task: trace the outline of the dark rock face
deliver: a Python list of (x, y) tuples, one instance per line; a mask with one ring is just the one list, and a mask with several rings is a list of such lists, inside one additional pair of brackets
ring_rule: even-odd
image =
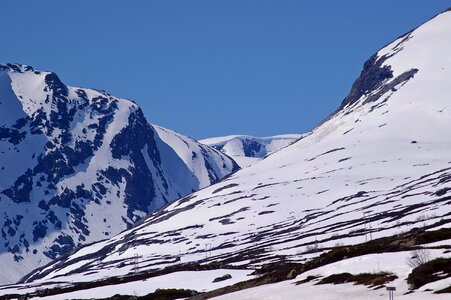
[[(411, 38), (411, 32), (410, 32), (400, 37), (400, 42), (392, 48), (393, 52), (389, 55), (384, 55), (379, 57), (376, 53), (365, 62), (363, 69), (360, 75), (354, 83), (348, 95), (342, 102), (338, 109), (320, 124), (324, 123), (337, 113), (346, 107), (354, 104), (361, 99), (364, 99), (363, 104), (374, 102), (380, 99), (385, 94), (390, 91), (395, 91), (396, 87), (404, 84), (416, 75), (415, 74), (420, 70), (413, 68), (403, 73), (394, 78), (393, 72), (390, 65), (383, 65), (388, 59), (403, 49), (403, 44)], [(385, 102), (388, 98), (382, 101)]]
[(59, 237), (55, 239), (55, 243), (51, 246), (49, 251), (45, 251), (45, 255), (51, 259), (55, 259), (60, 256), (65, 254), (72, 250), (75, 246), (75, 244), (71, 236), (60, 235)]
[(226, 274), (220, 277), (215, 278), (212, 282), (214, 283), (219, 282), (221, 282), (232, 278), (233, 277), (229, 274)]
[(17, 145), (25, 138), (26, 134), (25, 132), (20, 132), (20, 131), (16, 129), (6, 128), (0, 128), (0, 140), (6, 140), (10, 143), (14, 145)]
[(17, 203), (26, 202), (30, 202), (30, 193), (32, 189), (32, 186), (31, 171), (29, 168), (26, 173), (18, 178), (12, 187), (11, 187), (0, 192), (7, 196), (15, 202)]
[[(264, 147), (261, 142), (258, 141), (248, 137), (244, 137), (239, 139), (241, 144), (242, 144), (242, 149), (245, 157), (262, 157), (265, 155), (262, 155), (262, 151)], [(223, 151), (225, 144), (224, 142), (224, 144), (219, 144), (213, 145), (211, 146), (220, 151)]]
[(252, 140), (245, 139), (244, 141), (243, 139), (243, 147), (244, 153), (246, 157), (261, 157), (260, 153), (262, 149), (262, 145), (256, 141)]
[(354, 83), (349, 94), (343, 101), (339, 109), (345, 107), (346, 105), (355, 103), (358, 100), (364, 95), (379, 88), (386, 80), (393, 78), (393, 73), (391, 70), (390, 66), (383, 66), (383, 63), (386, 61), (387, 57), (378, 57), (376, 53), (369, 59), (365, 63), (362, 71), (360, 75)]
[[(29, 66), (10, 64), (0, 66), (0, 111), (9, 111), (11, 116), (0, 122), (0, 206), (2, 213), (0, 217), (0, 253), (9, 252), (14, 260), (23, 263), (27, 260), (34, 265), (38, 260), (54, 259), (83, 244), (101, 239), (130, 227), (142, 217), (168, 202), (199, 189), (199, 181), (192, 180), (188, 183), (175, 181), (178, 173), (192, 177), (199, 176), (180, 160), (170, 166), (163, 166), (162, 155), (178, 156), (174, 149), (162, 142), (137, 105), (130, 101), (117, 98), (103, 91), (67, 87), (55, 73), (35, 71)], [(211, 153), (206, 151), (195, 155), (205, 156), (205, 167), (210, 175), (210, 184), (217, 181), (234, 170), (230, 165), (236, 166), (233, 161), (224, 156), (223, 160), (229, 160), (227, 166), (210, 158)], [(21, 88), (13, 89), (14, 83)]]
[(393, 80), (386, 84), (380, 87), (380, 91), (379, 89), (376, 93), (373, 93), (367, 97), (367, 98), (363, 103), (365, 104), (371, 102), (373, 102), (381, 98), (383, 95), (391, 90), (395, 90), (396, 87), (405, 83), (415, 76), (415, 74), (420, 70), (416, 69), (412, 69), (410, 70), (405, 72), (400, 75)]
[[(117, 172), (112, 171), (103, 173), (105, 177), (112, 181), (118, 182), (124, 179), (127, 183), (125, 189), (126, 198), (125, 203), (128, 207), (127, 215), (132, 221), (136, 217), (132, 214), (134, 210), (147, 211), (151, 201), (155, 196), (155, 187), (149, 183), (154, 181), (146, 163), (146, 154), (155, 161), (155, 165), (160, 166), (161, 160), (159, 152), (152, 153), (152, 149), (156, 149), (155, 138), (154, 132), (146, 121), (140, 109), (135, 113), (130, 115), (128, 124), (119, 134), (115, 136), (111, 143), (112, 155), (114, 159), (120, 159), (124, 157), (128, 157), (131, 163), (131, 170), (121, 169)], [(141, 150), (147, 147), (147, 153), (143, 153)], [(162, 178), (164, 178), (160, 168), (158, 171)], [(166, 182), (162, 183), (167, 186)]]

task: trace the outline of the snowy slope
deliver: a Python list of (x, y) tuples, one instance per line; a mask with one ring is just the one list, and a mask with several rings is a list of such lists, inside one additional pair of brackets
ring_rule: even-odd
[[(233, 171), (238, 170), (238, 167), (233, 160), (230, 159), (219, 151), (212, 147), (207, 146), (188, 137), (166, 128), (156, 125), (152, 125), (152, 126), (161, 140), (174, 150), (175, 152), (182, 161), (199, 182), (195, 190), (205, 187), (218, 181)], [(178, 167), (170, 165), (174, 163), (172, 162), (170, 157), (166, 156), (161, 158), (163, 159), (162, 166), (170, 170)], [(185, 177), (181, 176), (175, 181), (182, 182), (186, 181)]]
[(168, 206), (147, 218), (142, 224), (107, 241), (86, 248), (33, 274), (28, 280), (72, 279), (64, 275), (70, 270), (79, 281), (129, 273), (131, 269), (130, 259), (137, 253), (151, 267), (161, 267), (181, 261), (224, 261), (251, 266), (273, 261), (285, 256), (293, 260), (304, 260), (307, 256), (302, 254), (308, 245), (332, 246), (338, 241), (347, 244), (388, 235), (423, 224), (430, 225), (442, 220), (448, 220), (451, 212), (451, 158), (450, 153), (451, 103), (449, 86), (446, 82), (451, 75), (451, 12), (440, 15), (419, 28), (382, 49), (365, 64), (364, 70), (338, 111), (298, 142), (235, 174), (220, 183), (204, 189)]
[[(132, 226), (136, 221), (165, 204), (215, 182), (238, 168), (234, 161), (217, 151), (166, 129), (149, 125), (140, 108), (133, 102), (112, 96), (103, 91), (65, 86), (54, 73), (37, 71), (28, 66), (9, 64), (0, 66), (0, 250), (0, 264), (9, 270), (9, 274), (0, 274), (0, 283), (14, 281), (34, 269), (82, 244), (104, 239)], [(185, 144), (179, 148), (179, 140)]]
[(179, 262), (204, 260), (207, 252), (209, 261), (224, 261), (252, 266), (286, 257), (295, 260), (303, 260), (306, 246), (317, 243), (329, 247), (338, 241), (350, 244), (373, 238), (390, 235), (423, 224), (430, 225), (442, 220), (448, 220), (451, 212), (451, 108), (450, 87), (447, 83), (451, 75), (451, 12), (446, 12), (382, 49), (365, 64), (362, 74), (337, 112), (298, 142), (235, 174), (223, 181), (175, 202), (147, 218), (142, 224), (107, 241), (84, 248), (68, 257), (34, 273), (28, 280), (39, 279), (46, 280), (59, 278), (70, 270), (78, 280), (90, 280), (130, 272), (130, 259), (137, 253), (151, 267), (161, 267)]
[[(229, 300), (239, 299), (256, 300), (265, 299), (270, 300), (283, 299), (289, 300), (306, 299), (315, 300), (348, 299), (384, 300), (388, 299), (388, 293), (385, 288), (378, 288), (362, 285), (358, 285), (352, 282), (341, 284), (324, 284), (318, 285), (319, 280), (328, 276), (346, 272), (355, 275), (365, 273), (369, 273), (388, 272), (398, 277), (398, 278), (386, 285), (397, 288), (394, 294), (394, 299), (417, 300), (432, 299), (443, 300), (451, 298), (449, 294), (433, 294), (433, 291), (441, 290), (451, 285), (451, 278), (446, 278), (423, 286), (414, 293), (409, 293), (410, 289), (406, 281), (407, 276), (412, 271), (406, 262), (412, 255), (408, 252), (395, 252), (391, 253), (374, 254), (348, 259), (335, 263), (331, 264), (306, 272), (292, 280), (285, 281), (278, 283), (261, 286), (213, 298), (220, 300)], [(440, 257), (449, 257), (450, 254), (442, 250), (433, 250), (431, 253), (431, 258)], [(314, 280), (304, 283), (299, 284), (310, 276), (317, 277)]]
[[(160, 276), (142, 280), (119, 284), (113, 287), (109, 286), (99, 287), (77, 291), (62, 294), (46, 297), (39, 297), (38, 299), (52, 300), (69, 299), (81, 299), (106, 298), (116, 295), (119, 290), (122, 295), (128, 295), (143, 296), (154, 292), (158, 289), (181, 289), (194, 290), (200, 292), (206, 292), (243, 281), (251, 279), (254, 276), (250, 276), (251, 270), (239, 270), (217, 269), (219, 270), (201, 271), (186, 271), (176, 272)], [(0, 287), (0, 295), (14, 293), (18, 290), (14, 287)], [(214, 279), (222, 276), (226, 274), (232, 275), (230, 279), (218, 282), (213, 282)], [(44, 286), (38, 286), (20, 290), (21, 293), (26, 292), (31, 293)], [(53, 285), (45, 285), (45, 287), (50, 287)]]
[(245, 167), (255, 163), (267, 155), (277, 151), (287, 146), (302, 137), (304, 135), (298, 134), (288, 134), (286, 135), (280, 135), (268, 137), (258, 137), (243, 135), (234, 135), (204, 139), (199, 141), (199, 142), (219, 150), (225, 154), (233, 158), (241, 167)]
[(303, 261), (317, 254), (308, 253), (309, 247), (321, 248), (334, 246), (338, 242), (345, 244), (353, 244), (380, 237), (393, 235), (417, 227), (449, 227), (451, 211), (451, 86), (447, 83), (451, 77), (451, 12), (445, 12), (382, 49), (365, 63), (362, 73), (353, 86), (349, 95), (334, 114), (300, 140), (251, 166), (235, 173), (219, 183), (196, 192), (167, 206), (148, 217), (139, 225), (112, 238), (83, 248), (34, 272), (25, 278), (25, 282), (86, 281), (133, 272), (133, 258), (138, 254), (142, 270), (160, 268), (182, 262), (217, 262), (251, 268), (267, 263), (283, 260)]

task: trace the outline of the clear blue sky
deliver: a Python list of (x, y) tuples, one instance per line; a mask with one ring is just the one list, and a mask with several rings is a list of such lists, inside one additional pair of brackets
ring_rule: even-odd
[(451, 1), (419, 0), (394, 0), (266, 1), (262, 0), (216, 1), (117, 1), (113, 0), (79, 1), (6, 1), (0, 0), (0, 63), (13, 62), (28, 64), (38, 69), (55, 71), (67, 85), (104, 89), (117, 96), (132, 99), (142, 107), (149, 121), (181, 132), (196, 138), (234, 134), (268, 135), (303, 132), (309, 130), (335, 109), (346, 95), (366, 59), (387, 43), (450, 6)]

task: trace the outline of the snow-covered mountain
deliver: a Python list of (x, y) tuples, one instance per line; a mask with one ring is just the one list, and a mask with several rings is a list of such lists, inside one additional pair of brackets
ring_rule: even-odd
[(238, 169), (235, 162), (218, 151), (172, 131), (156, 126), (149, 125), (140, 108), (133, 102), (115, 97), (103, 91), (65, 86), (54, 73), (37, 71), (31, 67), (17, 64), (0, 65), (0, 242), (0, 265), (10, 271), (0, 274), (0, 283), (17, 280), (31, 270), (83, 244), (107, 238), (131, 226), (144, 216), (171, 201), (205, 187)]
[[(182, 263), (195, 262), (202, 264), (215, 262), (219, 266), (232, 266), (236, 268), (251, 269), (267, 264), (286, 261), (305, 262), (337, 244), (351, 245), (382, 237), (395, 236), (416, 227), (425, 232), (441, 228), (451, 228), (451, 87), (448, 83), (451, 78), (451, 11), (447, 11), (381, 49), (365, 63), (363, 71), (336, 112), (297, 142), (234, 174), (222, 181), (176, 201), (152, 214), (138, 225), (110, 239), (84, 247), (30, 274), (22, 281), (50, 285), (60, 282), (85, 282), (142, 271), (156, 270)], [(362, 257), (348, 261), (345, 254), (336, 268), (343, 267), (343, 272), (370, 271), (367, 267), (393, 271), (398, 278), (393, 284), (405, 299), (445, 299), (447, 295), (437, 295), (428, 290), (406, 294), (409, 288), (403, 279), (411, 269), (405, 266), (408, 253), (378, 256)], [(261, 298), (271, 292), (271, 287), (292, 293), (294, 282), (287, 282), (257, 291), (253, 298)], [(342, 296), (351, 299), (380, 299), (382, 292), (369, 294), (355, 293), (357, 288)], [(335, 295), (330, 289), (328, 295), (316, 285), (308, 283), (309, 296), (313, 299)], [(449, 256), (449, 251), (440, 246), (434, 256)], [(320, 275), (326, 275), (330, 266), (317, 270)], [(115, 286), (114, 293), (120, 293), (125, 284)], [(451, 280), (449, 276), (439, 283), (449, 285)], [(84, 294), (93, 295), (89, 289)], [(245, 297), (245, 292), (235, 297)]]
[[(212, 147), (200, 143), (191, 138), (166, 128), (151, 123), (151, 126), (163, 143), (162, 152), (168, 145), (169, 149), (161, 157), (161, 164), (162, 168), (166, 169), (166, 173), (172, 180), (172, 182), (179, 184), (180, 187), (171, 186), (166, 190), (171, 191), (179, 190), (183, 193), (178, 193), (176, 198), (180, 198), (183, 195), (196, 191), (219, 181), (226, 176), (233, 172), (237, 171), (239, 167), (235, 161)], [(190, 175), (183, 172), (185, 168), (189, 170)], [(174, 152), (177, 156), (175, 157), (169, 154)]]
[(215, 262), (249, 268), (283, 260), (304, 261), (312, 257), (311, 250), (333, 247), (337, 242), (348, 245), (395, 234), (417, 227), (430, 229), (448, 227), (451, 221), (451, 87), (448, 83), (451, 78), (451, 12), (445, 12), (386, 46), (367, 61), (361, 74), (337, 111), (299, 141), (236, 173), (220, 182), (174, 202), (146, 218), (141, 224), (110, 239), (81, 249), (31, 274), (25, 281), (49, 282), (56, 281), (86, 281), (131, 273), (135, 269), (134, 258), (139, 255), (139, 265), (142, 270), (161, 268), (181, 262)]
[(242, 168), (253, 164), (269, 154), (277, 151), (287, 146), (302, 137), (304, 135), (298, 134), (288, 134), (286, 135), (280, 135), (268, 137), (258, 137), (243, 135), (234, 135), (204, 139), (199, 141), (199, 142), (210, 146), (233, 158)]
[[(124, 275), (140, 271), (153, 270), (188, 262), (208, 263), (216, 262), (221, 266), (252, 269), (264, 264), (285, 261), (304, 262), (321, 254), (323, 249), (337, 245), (351, 245), (386, 236), (395, 236), (413, 228), (419, 228), (423, 231), (450, 227), (451, 217), (451, 86), (447, 83), (451, 77), (451, 11), (447, 11), (384, 47), (367, 61), (362, 72), (338, 110), (300, 140), (251, 166), (237, 172), (218, 183), (176, 201), (151, 215), (138, 225), (110, 239), (84, 247), (30, 274), (24, 280), (41, 288), (43, 284), (49, 286), (69, 282), (86, 282), (117, 275)], [(295, 282), (309, 275), (329, 276), (332, 269), (342, 272), (370, 272), (375, 269), (392, 271), (400, 278), (392, 282), (404, 299), (446, 299), (447, 295), (437, 295), (428, 290), (438, 288), (433, 285), (420, 292), (408, 293), (405, 275), (412, 270), (406, 266), (407, 253), (394, 253), (368, 256), (341, 260), (338, 264), (319, 268), (296, 279), (230, 296), (234, 299), (250, 295), (251, 299), (260, 298), (275, 292), (294, 300), (302, 293), (296, 291)], [(343, 293), (319, 287), (314, 277), (300, 287), (309, 291), (308, 295), (313, 299), (324, 299), (333, 295), (341, 295), (350, 299), (381, 299), (382, 290), (372, 290), (362, 295), (362, 287), (345, 286)], [(114, 286), (114, 294), (132, 286), (148, 286), (146, 281)], [(449, 256), (443, 246), (434, 250), (433, 256)], [(194, 276), (192, 272), (171, 277), (179, 279)], [(89, 297), (95, 295), (93, 290), (84, 290)], [(440, 284), (449, 284), (450, 278), (444, 278)], [(10, 288), (15, 292), (27, 284)]]

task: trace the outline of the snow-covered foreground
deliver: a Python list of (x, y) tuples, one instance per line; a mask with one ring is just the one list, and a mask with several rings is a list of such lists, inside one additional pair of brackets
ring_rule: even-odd
[[(183, 289), (194, 290), (198, 292), (204, 292), (220, 288), (229, 285), (254, 278), (249, 275), (252, 271), (248, 270), (238, 270), (218, 269), (220, 270), (202, 271), (193, 271), (177, 272), (153, 278), (110, 286), (100, 287), (46, 297), (37, 297), (32, 299), (58, 300), (63, 299), (82, 299), (105, 298), (111, 297), (117, 294), (136, 296), (143, 296), (154, 292), (158, 289)], [(223, 281), (217, 282), (213, 282), (213, 280), (226, 274), (230, 274), (233, 278)], [(11, 290), (0, 291), (0, 295), (12, 292), (18, 292), (12, 288)], [(28, 289), (27, 292), (35, 291), (35, 289)]]
[[(292, 280), (287, 279), (291, 272), (302, 269), (302, 265), (290, 266), (281, 278), (285, 281), (272, 284), (260, 285), (256, 282), (268, 282), (263, 278), (271, 278), (271, 272), (264, 275), (255, 275), (252, 269), (222, 269), (187, 271), (169, 271), (160, 275), (154, 274), (143, 280), (140, 276), (133, 280), (126, 277), (114, 283), (105, 284), (100, 281), (89, 287), (81, 287), (78, 283), (88, 281), (84, 274), (67, 275), (63, 277), (65, 281), (51, 280), (37, 280), (29, 284), (19, 284), (7, 286), (0, 286), (0, 298), (10, 295), (35, 295), (33, 299), (92, 299), (107, 298), (118, 294), (122, 295), (143, 296), (154, 292), (158, 289), (179, 289), (192, 290), (203, 293), (212, 291), (212, 294), (200, 295), (201, 299), (206, 299), (212, 297), (222, 299), (302, 299), (310, 295), (311, 300), (334, 299), (334, 295), (349, 299), (383, 299), (387, 294), (385, 286), (396, 287), (396, 295), (404, 299), (420, 299), (424, 297), (438, 299), (448, 299), (445, 294), (440, 295), (433, 293), (451, 286), (451, 277), (445, 273), (438, 272), (442, 278), (424, 285), (414, 291), (407, 283), (407, 278), (413, 269), (411, 264), (416, 253), (412, 250), (404, 251), (369, 254), (346, 258), (305, 271)], [(329, 276), (343, 273), (349, 273), (355, 275), (366, 273), (373, 274), (383, 273), (396, 276), (394, 279), (382, 285), (366, 286), (352, 283), (330, 284), (318, 284), (321, 280)], [(451, 258), (451, 246), (449, 238), (440, 241), (418, 245), (411, 249), (424, 249), (428, 261), (438, 258)], [(79, 290), (52, 295), (37, 297), (36, 293), (56, 288), (65, 289), (79, 285)], [(377, 242), (387, 244), (408, 243), (411, 238), (422, 237), (415, 235), (393, 237), (389, 240)], [(213, 297), (224, 293), (223, 287), (234, 285), (238, 283), (242, 283), (239, 291), (233, 292), (229, 289), (225, 295)], [(449, 232), (434, 231), (429, 237), (438, 237), (438, 232), (444, 237), (449, 236)], [(212, 282), (226, 274), (231, 276), (227, 280)], [(245, 282), (263, 276), (260, 280)], [(311, 257), (316, 257), (321, 253), (314, 253)], [(361, 245), (359, 249), (370, 249)], [(135, 267), (139, 268), (138, 260)], [(427, 231), (421, 234), (428, 234)], [(367, 246), (375, 242), (370, 242)]]
[[(450, 294), (433, 294), (434, 291), (443, 289), (451, 285), (451, 277), (425, 285), (411, 294), (406, 279), (412, 268), (408, 266), (407, 260), (411, 257), (411, 252), (395, 252), (393, 253), (372, 254), (348, 259), (321, 267), (304, 273), (298, 276), (294, 279), (272, 284), (264, 285), (216, 297), (213, 299), (224, 300), (232, 300), (236, 299), (247, 300), (296, 300), (300, 299), (319, 300), (344, 299), (364, 299), (371, 300), (388, 299), (388, 292), (385, 287), (376, 289), (363, 285), (357, 285), (353, 283), (335, 284), (318, 284), (321, 278), (335, 274), (348, 272), (352, 274), (388, 272), (395, 274), (398, 278), (386, 285), (395, 288), (394, 299), (417, 300), (436, 299), (440, 300), (450, 299)], [(431, 258), (442, 257), (451, 257), (451, 253), (446, 253), (442, 250), (431, 250)], [(318, 278), (308, 282), (299, 284), (300, 281), (307, 279), (310, 275)]]
[[(409, 286), (406, 279), (412, 271), (411, 263), (413, 252), (409, 251), (389, 252), (363, 255), (345, 259), (318, 267), (301, 274), (294, 279), (271, 284), (260, 285), (256, 287), (244, 289), (213, 298), (218, 299), (301, 299), (307, 297), (312, 300), (337, 299), (333, 296), (345, 299), (383, 299), (387, 297), (386, 286), (396, 287), (396, 299), (448, 299), (447, 294), (433, 294), (434, 292), (451, 286), (451, 277), (445, 277), (414, 290)], [(50, 296), (36, 297), (31, 299), (94, 299), (111, 297), (116, 294), (136, 296), (143, 296), (154, 292), (158, 289), (181, 289), (194, 290), (202, 293), (212, 291), (216, 294), (221, 288), (250, 280), (258, 277), (251, 274), (254, 270), (236, 269), (216, 269), (205, 271), (179, 271), (129, 282), (90, 288)], [(30, 284), (22, 284), (0, 287), (0, 296), (15, 294), (32, 294), (45, 289), (60, 288), (68, 288), (81, 281), (87, 280), (75, 274), (64, 278), (69, 282), (47, 281), (38, 280)], [(374, 274), (385, 273), (396, 275), (395, 279), (383, 285), (368, 286), (351, 283), (333, 284), (319, 284), (320, 280), (331, 275), (336, 275), (341, 273), (349, 273), (355, 275), (366, 273)], [(451, 258), (449, 239), (421, 245), (428, 255), (428, 260), (439, 258)], [(227, 274), (231, 275), (230, 279), (218, 282), (212, 282), (217, 278), (221, 277)], [(249, 287), (249, 283), (242, 285)]]

